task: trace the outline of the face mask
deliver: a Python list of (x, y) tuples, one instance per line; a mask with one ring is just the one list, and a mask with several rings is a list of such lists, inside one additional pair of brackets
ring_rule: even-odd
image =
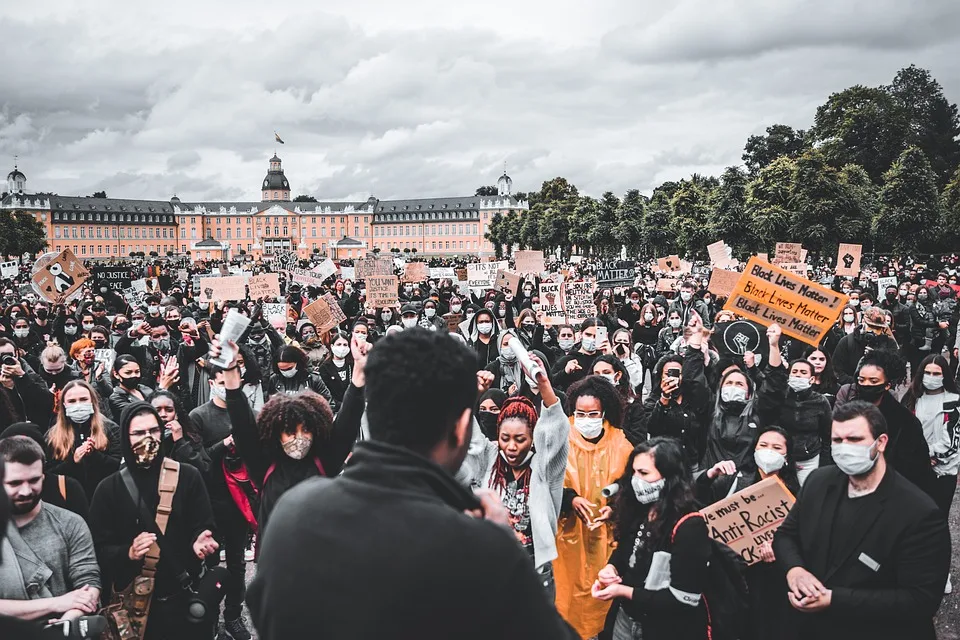
[(340, 345), (332, 347), (333, 356), (339, 359), (344, 359), (350, 352), (350, 347), (345, 345)]
[(854, 321), (854, 316), (850, 314), (845, 314), (843, 317), (844, 322), (847, 323), (853, 323)]
[(857, 382), (857, 398), (864, 401), (874, 403), (881, 398), (885, 391), (885, 385), (862, 385)]
[(596, 348), (596, 343), (595, 338), (591, 337), (583, 337), (581, 343), (581, 347), (584, 352), (589, 353), (593, 353)]
[(771, 449), (759, 449), (754, 451), (754, 459), (758, 468), (766, 474), (770, 474), (780, 470), (785, 464), (785, 456)]
[(128, 389), (137, 389), (140, 383), (141, 376), (138, 375), (134, 376), (124, 377), (120, 378), (122, 386)]
[(159, 307), (156, 305), (148, 305), (148, 313), (152, 315), (158, 314), (159, 312)]
[(462, 310), (462, 305), (460, 304), (452, 304), (450, 307), (452, 313), (458, 313)]
[(809, 378), (792, 376), (788, 378), (788, 385), (794, 392), (801, 392), (810, 389), (813, 381)]
[(289, 379), (294, 377), (297, 373), (297, 367), (295, 367), (285, 370), (279, 370), (280, 374), (284, 377)]
[(597, 438), (601, 433), (603, 429), (603, 418), (588, 418), (584, 417), (582, 418), (574, 417), (574, 425), (584, 438), (589, 439)]
[(13, 332), (16, 337), (21, 338), (25, 338), (29, 336), (29, 328), (16, 328)]
[(45, 320), (48, 316), (48, 310), (46, 309), (37, 309), (36, 311), (36, 315), (37, 319), (41, 320)]
[(917, 299), (921, 301), (926, 301), (927, 297), (928, 297), (926, 293), (922, 294), (917, 294)]
[(853, 300), (849, 300), (849, 304), (854, 307), (858, 307), (860, 303), (859, 299), (851, 299)]
[(217, 385), (212, 385), (210, 388), (210, 395), (212, 399), (218, 399), (222, 401), (226, 401), (226, 391), (225, 387)]
[(746, 403), (746, 390), (741, 387), (733, 386), (724, 386), (721, 390), (721, 400), (726, 403)]
[(645, 313), (643, 317), (645, 322), (652, 322), (655, 316), (651, 313)]
[(403, 327), (408, 329), (417, 326), (417, 318), (408, 318), (404, 317), (401, 322)]
[(834, 462), (843, 473), (849, 476), (861, 476), (869, 472), (874, 466), (879, 455), (872, 457), (871, 450), (876, 441), (869, 445), (860, 445), (844, 443), (831, 445), (831, 452)]
[(148, 436), (131, 447), (136, 459), (136, 464), (143, 468), (149, 467), (157, 457), (160, 449), (160, 441), (150, 436)]
[(934, 391), (943, 388), (943, 377), (934, 375), (924, 374), (922, 381), (923, 386), (928, 390)]
[(492, 324), (487, 322), (482, 323), (477, 323), (476, 327), (479, 332), (484, 335), (489, 335), (492, 331)]
[(253, 343), (258, 344), (262, 344), (266, 338), (265, 334), (261, 334), (255, 335), (251, 334), (249, 339)]
[(483, 433), (488, 434), (496, 435), (496, 430), (498, 418), (498, 414), (488, 411), (481, 411), (476, 412), (476, 417)]
[(558, 344), (563, 351), (569, 351), (575, 345), (575, 340), (571, 338), (562, 338), (558, 340)]
[(523, 330), (529, 333), (533, 332), (535, 328), (535, 323), (530, 323), (526, 322), (522, 324), (522, 326)]
[(692, 297), (692, 293), (688, 292), (680, 292), (680, 297), (683, 302), (688, 302), (690, 301)]
[(170, 349), (170, 342), (169, 338), (163, 338), (158, 340), (156, 339), (151, 339), (151, 345), (156, 349), (160, 351), (165, 351)]
[(865, 312), (872, 308), (872, 304), (869, 302), (864, 302), (861, 307), (861, 309)]
[(353, 291), (352, 287), (345, 287), (344, 292), (349, 295), (350, 293), (351, 295)]
[(65, 335), (75, 335), (77, 332), (77, 326), (75, 325), (65, 325), (64, 330)]
[(63, 407), (67, 418), (72, 422), (76, 424), (82, 424), (91, 418), (94, 413), (94, 409), (91, 403), (77, 403)]
[(897, 292), (890, 292), (886, 294), (886, 299), (891, 302), (897, 299)]
[(899, 296), (902, 297), (906, 297), (908, 293), (908, 290), (904, 289), (899, 291)]
[(681, 324), (681, 319), (677, 318), (672, 318), (667, 322), (669, 322), (669, 326), (674, 329), (680, 328)]
[(297, 435), (292, 439), (282, 445), (285, 454), (295, 460), (303, 459), (310, 450), (312, 443), (312, 436), (307, 434)]
[(601, 374), (601, 378), (602, 377), (609, 381), (612, 385), (617, 386), (618, 382), (616, 378), (616, 374), (614, 373), (610, 373), (612, 374)]
[(424, 308), (424, 313), (425, 317), (430, 318), (431, 318), (435, 317), (436, 313), (436, 309), (434, 308), (426, 308), (425, 310)]
[(499, 355), (502, 361), (506, 363), (511, 363), (516, 362), (517, 357), (512, 348), (508, 346), (504, 346), (501, 350)]
[(392, 313), (388, 312), (383, 312), (385, 313), (381, 313), (381, 318), (383, 322), (389, 322), (392, 318)]
[(524, 289), (523, 292), (526, 297), (531, 297), (532, 295), (532, 289), (526, 288), (528, 289)]
[(506, 313), (506, 309), (498, 309), (498, 312), (497, 312), (500, 317), (505, 317)]
[(638, 501), (642, 504), (650, 504), (658, 500), (662, 489), (665, 485), (665, 481), (663, 478), (651, 483), (638, 476), (635, 475), (631, 477), (631, 485)]

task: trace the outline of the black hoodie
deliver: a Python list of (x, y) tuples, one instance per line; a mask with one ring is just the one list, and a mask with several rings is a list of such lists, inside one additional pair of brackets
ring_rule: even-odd
[[(89, 524), (102, 570), (110, 575), (115, 585), (122, 589), (141, 571), (142, 561), (131, 561), (127, 553), (135, 537), (143, 532), (159, 533), (154, 520), (159, 499), (158, 484), (163, 457), (159, 455), (148, 468), (142, 468), (135, 464), (128, 466), (139, 491), (143, 507), (136, 507), (126, 487), (119, 471), (107, 477), (96, 490), (91, 504)], [(161, 597), (172, 595), (181, 590), (177, 572), (171, 569), (170, 555), (175, 558), (174, 564), (196, 577), (201, 570), (201, 560), (193, 553), (193, 544), (204, 530), (214, 531), (214, 521), (208, 494), (199, 471), (191, 465), (181, 463), (178, 484), (166, 533), (160, 543), (161, 550), (156, 579), (155, 595)], [(126, 406), (121, 416), (121, 441), (124, 460), (131, 461), (135, 459), (130, 444), (129, 429), (134, 414), (149, 413), (156, 417), (158, 425), (162, 423), (154, 408), (143, 401)], [(143, 510), (153, 515), (150, 519), (140, 518)]]

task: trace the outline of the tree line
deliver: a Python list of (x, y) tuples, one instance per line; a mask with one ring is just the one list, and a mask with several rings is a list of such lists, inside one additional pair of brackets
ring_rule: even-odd
[(631, 256), (650, 258), (676, 253), (690, 257), (706, 257), (706, 245), (722, 239), (740, 256), (772, 251), (776, 242), (801, 242), (813, 255), (834, 256), (840, 242), (864, 244), (866, 252), (935, 253), (955, 251), (960, 245), (960, 125), (957, 106), (948, 102), (939, 83), (925, 70), (912, 65), (899, 71), (890, 85), (877, 87), (855, 86), (833, 94), (817, 109), (812, 128), (803, 131), (781, 123), (768, 126), (765, 134), (748, 137), (740, 166), (729, 166), (719, 177), (698, 175), (658, 185), (649, 197), (632, 188), (621, 197), (607, 191), (598, 199), (582, 194), (562, 176), (544, 182), (539, 192), (516, 195), (531, 202), (529, 211), (494, 215), (486, 235), (499, 256), (517, 249), (537, 249), (597, 256), (616, 256), (624, 245)]

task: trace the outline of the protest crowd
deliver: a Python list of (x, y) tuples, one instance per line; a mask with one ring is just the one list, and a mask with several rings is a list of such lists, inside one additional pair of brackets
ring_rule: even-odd
[(838, 256), (814, 257), (792, 243), (739, 263), (721, 241), (709, 247), (710, 260), (615, 260), (520, 251), (503, 261), (438, 259), (418, 262), (373, 255), (350, 262), (280, 252), (262, 261), (139, 260), (85, 263), (66, 253), (4, 263), (0, 324), (0, 638), (84, 637), (169, 639), (233, 638), (571, 638), (656, 639), (929, 638), (950, 578), (951, 538), (947, 523), (960, 469), (960, 394), (957, 387), (960, 256), (869, 256), (857, 245), (842, 245)]

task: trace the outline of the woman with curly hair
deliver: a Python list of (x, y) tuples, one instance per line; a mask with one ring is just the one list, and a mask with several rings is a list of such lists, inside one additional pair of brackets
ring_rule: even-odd
[[(458, 479), (477, 487), (489, 488), (499, 495), (508, 512), (512, 531), (522, 546), (529, 552), (541, 581), (552, 601), (555, 595), (552, 561), (557, 557), (556, 540), (557, 522), (560, 512), (568, 448), (568, 419), (547, 375), (541, 371), (536, 379), (542, 400), (542, 408), (539, 417), (533, 402), (519, 395), (505, 400), (498, 415), (495, 441), (487, 440), (478, 425), (474, 425), (469, 453), (458, 475)], [(492, 375), (488, 373), (483, 377), (485, 384), (492, 382)]]
[(94, 492), (100, 481), (119, 469), (121, 460), (121, 434), (117, 425), (102, 415), (96, 391), (90, 384), (82, 380), (73, 380), (66, 385), (61, 393), (61, 400), (54, 425), (48, 430), (46, 436), (51, 456), (50, 471), (76, 478), (83, 486), (88, 499), (92, 499)]
[(193, 466), (198, 469), (201, 473), (206, 474), (209, 468), (210, 460), (206, 453), (199, 431), (189, 416), (184, 410), (180, 401), (177, 396), (167, 390), (158, 390), (151, 397), (149, 402), (157, 412), (164, 426), (164, 432), (161, 447), (161, 455)]
[[(326, 398), (307, 390), (294, 394), (278, 394), (268, 400), (256, 418), (241, 388), (242, 382), (236, 356), (223, 373), (227, 407), (235, 445), (240, 457), (246, 465), (252, 480), (260, 487), (259, 530), (262, 535), (272, 510), (282, 495), (302, 481), (317, 476), (333, 477), (339, 473), (358, 435), (364, 407), (363, 388), (365, 383), (364, 368), (368, 344), (354, 339), (351, 346), (354, 364), (350, 385), (346, 391), (340, 412), (335, 419)], [(218, 358), (221, 351), (219, 341), (215, 339), (209, 354), (211, 359)]]
[(563, 502), (558, 528), (557, 546), (559, 554), (554, 566), (557, 590), (556, 604), (559, 611), (585, 639), (595, 636), (603, 629), (609, 603), (592, 598), (589, 591), (599, 571), (606, 563), (616, 544), (608, 523), (613, 511), (601, 493), (602, 489), (615, 481), (630, 455), (632, 447), (622, 431), (623, 405), (620, 396), (612, 384), (603, 377), (591, 375), (569, 387), (566, 407), (572, 412)]

